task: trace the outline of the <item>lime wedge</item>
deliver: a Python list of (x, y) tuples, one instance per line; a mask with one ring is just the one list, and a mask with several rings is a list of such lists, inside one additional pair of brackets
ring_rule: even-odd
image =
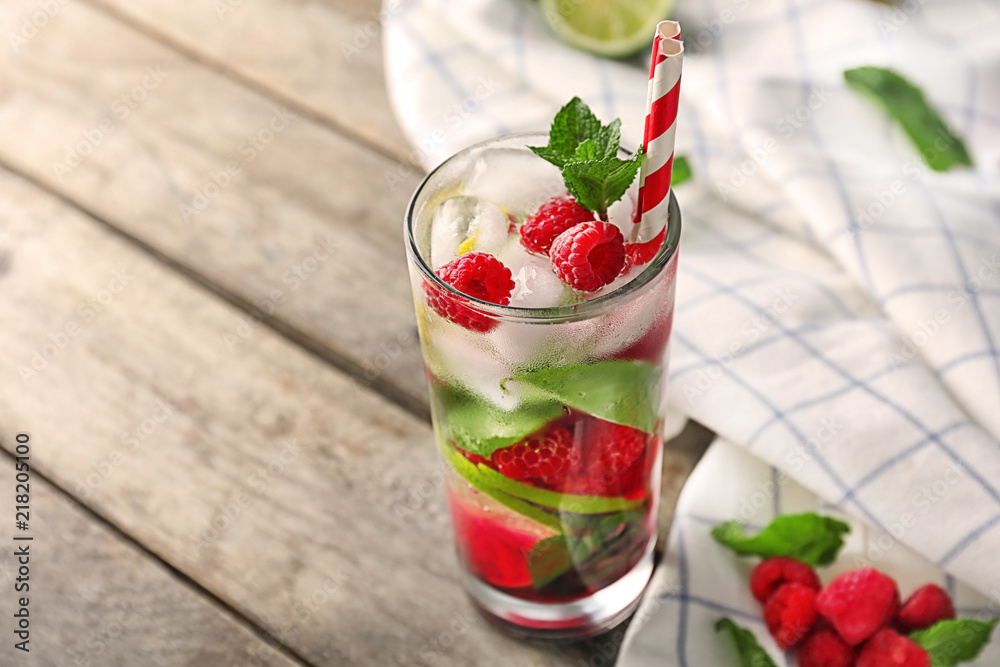
[(651, 44), (657, 23), (666, 18), (674, 4), (674, 0), (541, 0), (541, 8), (549, 25), (556, 35), (569, 44), (594, 54), (611, 57), (621, 57), (630, 55)]

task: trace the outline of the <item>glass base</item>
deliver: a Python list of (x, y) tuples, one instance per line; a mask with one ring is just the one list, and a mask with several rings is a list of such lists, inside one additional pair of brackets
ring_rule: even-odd
[(655, 536), (639, 561), (629, 572), (614, 583), (588, 597), (565, 603), (542, 603), (526, 601), (498, 591), (463, 570), (463, 584), (473, 602), (494, 622), (507, 632), (518, 637), (533, 639), (579, 639), (598, 635), (621, 623), (635, 610), (652, 575), (655, 544)]

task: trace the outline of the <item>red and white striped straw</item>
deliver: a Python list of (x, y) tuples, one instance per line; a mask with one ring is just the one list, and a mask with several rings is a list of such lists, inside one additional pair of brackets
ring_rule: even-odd
[(636, 241), (640, 229), (659, 232), (646, 234), (647, 242), (657, 237), (661, 242), (667, 222), (669, 195), (672, 169), (683, 57), (683, 44), (680, 40), (680, 25), (675, 21), (664, 21), (657, 25), (651, 57), (649, 83), (643, 144), (644, 150), (640, 175), (640, 188), (631, 241)]

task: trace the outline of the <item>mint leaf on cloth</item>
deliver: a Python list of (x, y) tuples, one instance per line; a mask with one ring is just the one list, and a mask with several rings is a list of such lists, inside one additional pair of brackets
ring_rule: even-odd
[(671, 181), (671, 185), (675, 186), (685, 182), (691, 179), (693, 175), (690, 165), (686, 157), (682, 155), (675, 155), (672, 166)]
[(962, 140), (949, 129), (919, 88), (895, 71), (877, 67), (867, 66), (844, 71), (843, 75), (847, 85), (879, 102), (899, 124), (916, 146), (927, 165), (935, 171), (946, 171), (955, 166), (972, 166), (973, 162)]
[(603, 159), (572, 162), (565, 164), (563, 168), (563, 176), (567, 187), (571, 193), (584, 208), (598, 213), (601, 218), (606, 220), (608, 207), (623, 196), (635, 178), (640, 165), (638, 153), (627, 159), (608, 157)]
[(849, 525), (839, 520), (811, 513), (778, 516), (766, 527), (754, 536), (744, 536), (742, 525), (735, 520), (718, 525), (712, 531), (712, 536), (719, 542), (741, 556), (757, 556), (768, 558), (781, 556), (793, 558), (813, 566), (830, 564), (834, 561), (844, 543), (843, 536), (850, 532)]
[(652, 435), (656, 427), (662, 389), (662, 369), (650, 363), (639, 361), (607, 360), (589, 364), (547, 368), (517, 375), (515, 380), (538, 389), (565, 405), (608, 421), (638, 429)]
[(1000, 619), (996, 619), (986, 622), (970, 618), (940, 621), (930, 628), (910, 634), (910, 638), (930, 654), (933, 667), (951, 667), (960, 663), (974, 660), (989, 641), (993, 631)]
[(753, 633), (737, 625), (730, 618), (722, 618), (717, 621), (715, 628), (717, 632), (729, 631), (740, 660), (740, 667), (776, 667), (775, 663), (758, 643)]

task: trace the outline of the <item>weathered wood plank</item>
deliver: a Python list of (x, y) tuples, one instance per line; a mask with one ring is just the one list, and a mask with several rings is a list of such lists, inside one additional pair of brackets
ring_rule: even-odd
[(35, 468), (82, 499), (97, 512), (316, 665), (569, 665), (554, 649), (529, 646), (498, 635), (474, 615), (459, 587), (429, 426), (374, 393), (357, 389), (352, 380), (265, 328), (257, 329), (233, 356), (221, 342), (241, 313), (150, 258), (107, 230), (5, 172), (0, 172), (0, 233), (4, 234), (0, 282), (0, 440), (12, 442), (16, 427), (33, 432)]
[(119, 0), (87, 0), (91, 4), (112, 13), (149, 34), (304, 111), (324, 119), (388, 155), (404, 161), (410, 150), (395, 120), (383, 81), (382, 30), (381, 3), (376, 0), (327, 0), (320, 2), (288, 2), (284, 0), (213, 0), (192, 5), (164, 0), (123, 1)]
[[(30, 482), (31, 510), (30, 532), (32, 542), (8, 542), (0, 559), (0, 583), (4, 591), (0, 603), (5, 630), (0, 653), (0, 663), (38, 666), (117, 667), (184, 665), (268, 665), (286, 667), (303, 663), (287, 658), (210, 599), (88, 513), (36, 474)], [(16, 597), (28, 597), (29, 634), (26, 655), (14, 648), (11, 630)], [(14, 547), (27, 545), (29, 552), (28, 591), (13, 592), (18, 564), (13, 555)], [(0, 492), (3, 498), (14, 498), (13, 459), (0, 455)], [(34, 453), (51, 443), (33, 442)]]
[[(396, 173), (399, 165), (305, 118), (295, 118), (283, 107), (158, 43), (93, 8), (70, 2), (27, 42), (0, 58), (5, 95), (0, 96), (0, 161), (23, 171), (229, 294), (281, 330), (364, 378), (384, 385), (413, 411), (425, 410), (426, 391), (416, 337), (402, 242), (402, 214), (419, 177), (412, 172), (391, 188), (384, 175)], [(253, 335), (258, 320), (234, 316), (221, 342), (223, 354), (240, 354), (244, 337)], [(0, 25), (15, 25), (33, 1), (0, 4)], [(255, 12), (250, 3), (240, 11)]]

